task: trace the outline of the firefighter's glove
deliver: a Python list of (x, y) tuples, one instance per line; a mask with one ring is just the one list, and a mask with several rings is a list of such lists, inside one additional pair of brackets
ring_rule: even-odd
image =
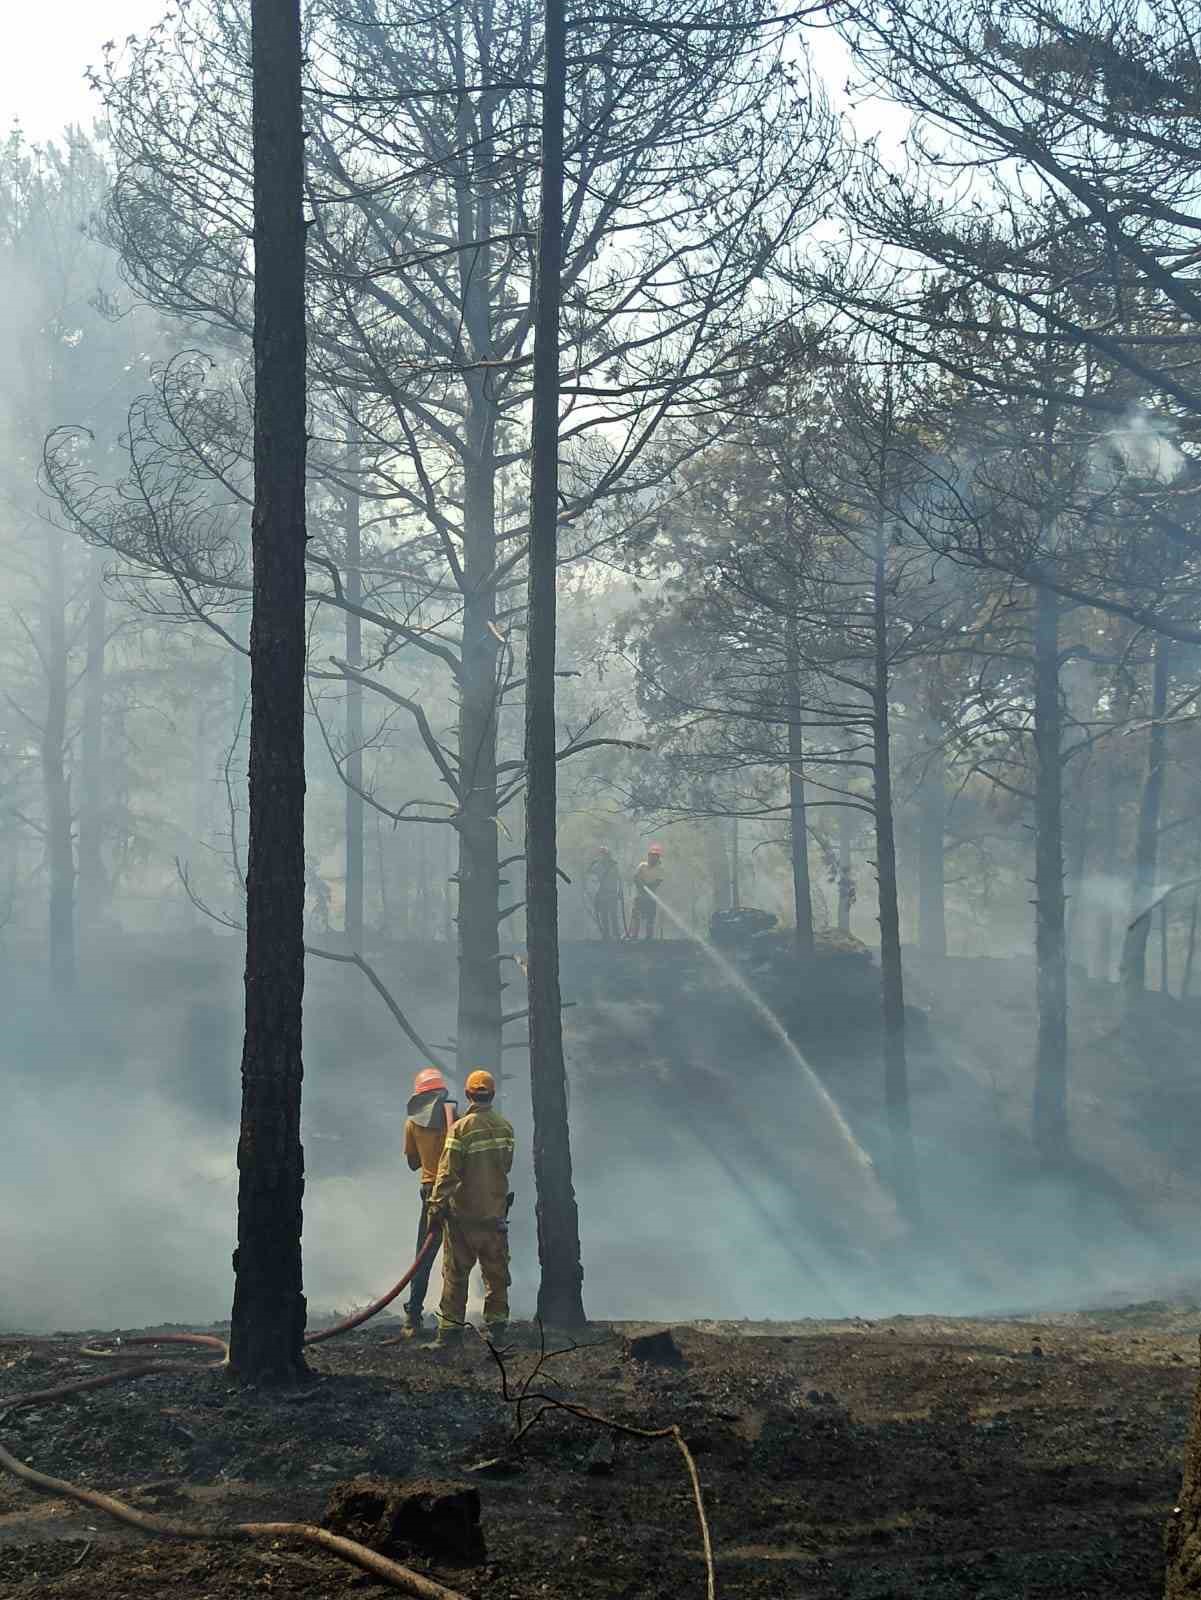
[(444, 1202), (428, 1203), (426, 1213), (427, 1226), (430, 1231), (440, 1232), (446, 1222), (447, 1208)]

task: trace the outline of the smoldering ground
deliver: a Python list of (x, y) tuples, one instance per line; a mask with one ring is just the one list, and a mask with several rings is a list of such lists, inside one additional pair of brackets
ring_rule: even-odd
[[(887, 1196), (888, 1149), (873, 1012), (851, 994), (828, 1004), (806, 1050), (875, 1166), (869, 1182), (797, 1079), (795, 1067), (734, 990), (669, 971), (622, 999), (623, 967), (672, 957), (565, 946), (565, 991), (581, 998), (566, 1014), (575, 1173), (590, 1316), (598, 1319), (871, 1317), (936, 1308), (955, 1313), (1086, 1303), (1201, 1278), (1189, 1217), (1201, 1195), (1174, 1124), (1195, 1111), (1187, 1013), (1165, 1001), (1154, 1032), (1158, 1099), (1108, 1038), (1107, 986), (1078, 984), (1072, 998), (1080, 1038), (1072, 1068), (1076, 1169), (1053, 1179), (1039, 1173), (1028, 1140), (1030, 967), (1021, 961), (911, 961), (913, 1110), (925, 1213), (921, 1232), (899, 1224)], [(236, 1196), (240, 942), (213, 938), (202, 945), (112, 948), (109, 969), (74, 1016), (48, 1006), (18, 959), (8, 963), (5, 1037), (6, 1113), (0, 1133), (0, 1324), (25, 1330), (208, 1322), (228, 1314)], [(418, 1191), (399, 1154), (409, 1079), (421, 1060), (346, 970), (312, 963), (307, 987), (305, 1285), (313, 1315), (367, 1301), (392, 1283), (412, 1258)], [(515, 1314), (533, 1312), (538, 1274), (527, 1078), (513, 1051), (505, 1099), (519, 1142), (512, 1235)], [(452, 967), (446, 947), (432, 947), (435, 959), (409, 1002), (415, 1019), (439, 1040), (453, 1029)], [(802, 1037), (821, 1009), (801, 985), (788, 1024)], [(412, 955), (394, 959), (397, 994), (414, 971)]]

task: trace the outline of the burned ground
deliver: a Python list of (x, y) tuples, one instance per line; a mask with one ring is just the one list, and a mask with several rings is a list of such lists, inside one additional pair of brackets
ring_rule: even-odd
[[(619, 1329), (593, 1329), (587, 1346), (549, 1361), (540, 1387), (638, 1428), (678, 1424), (694, 1451), (708, 1501), (721, 1595), (856, 1600), (1010, 1600), (1138, 1600), (1162, 1594), (1161, 1536), (1176, 1493), (1196, 1366), (1197, 1306), (1150, 1305), (1025, 1321), (913, 1319), (780, 1325), (703, 1325), (677, 1328), (683, 1367), (647, 1367), (628, 1358)], [(412, 1345), (385, 1346), (396, 1325), (383, 1323), (312, 1353), (315, 1382), (297, 1393), (240, 1392), (216, 1374), (157, 1376), (11, 1417), (3, 1428), (9, 1446), (41, 1469), (181, 1517), (212, 1519), (320, 1517), (333, 1484), (359, 1474), (460, 1480), (479, 1488), (487, 1553), (482, 1566), (447, 1565), (415, 1552), (410, 1563), (466, 1594), (496, 1600), (653, 1600), (703, 1595), (704, 1573), (688, 1481), (672, 1444), (621, 1439), (598, 1451), (596, 1426), (556, 1412), (529, 1433), (517, 1468), (479, 1466), (504, 1456), (515, 1420), (482, 1344), (449, 1367)], [(50, 1500), (8, 1478), (0, 1480), (0, 1593), (70, 1600), (101, 1594), (146, 1597), (318, 1596), (391, 1592), (320, 1553), (289, 1547), (235, 1549), (151, 1542), (66, 1502)], [(81, 1369), (75, 1341), (0, 1350), (3, 1394), (48, 1386)], [(515, 1382), (539, 1359), (528, 1329), (507, 1360)]]
[[(1051, 1181), (1038, 1170), (1029, 1138), (1033, 977), (1026, 962), (912, 961), (911, 1070), (929, 1238), (918, 1253), (876, 1231), (859, 1170), (836, 1165), (828, 1127), (797, 1092), (798, 1068), (739, 996), (716, 981), (697, 949), (665, 941), (653, 948), (565, 947), (567, 1040), (588, 1306), (593, 1315), (688, 1319), (712, 1312), (796, 1314), (1082, 1304), (1197, 1287), (1193, 1219), (1201, 1197), (1189, 1135), (1200, 1109), (1193, 1008), (1151, 995), (1137, 1060), (1117, 1035), (1111, 986), (1076, 984), (1071, 1094), (1076, 1169)], [(712, 1522), (721, 1595), (853, 1600), (1138, 1600), (1162, 1594), (1161, 1531), (1178, 1491), (1201, 1311), (1161, 1306), (1032, 1320), (905, 1320), (681, 1325), (682, 1369), (641, 1368), (625, 1357), (620, 1329), (551, 1363), (559, 1394), (638, 1427), (680, 1424), (696, 1453)], [(687, 1478), (671, 1442), (598, 1444), (590, 1424), (554, 1415), (535, 1428), (517, 1474), (471, 1473), (502, 1453), (514, 1423), (482, 1347), (451, 1368), (408, 1346), (385, 1346), (397, 1325), (383, 1320), (311, 1353), (318, 1381), (294, 1396), (230, 1390), (218, 1375), (153, 1377), (8, 1419), (2, 1438), (40, 1469), (188, 1519), (320, 1518), (333, 1485), (363, 1474), (471, 1482), (481, 1496), (486, 1564), (461, 1568), (411, 1561), (479, 1600), (650, 1600), (703, 1595), (704, 1575)], [(2, 1322), (16, 1329), (110, 1316), (210, 1314), (225, 1301), (236, 1131), (236, 951), (205, 937), (195, 958), (125, 945), (101, 1021), (50, 1023), (9, 973), (11, 1086), (26, 1110), (7, 1124), (10, 1193)], [(322, 967), (312, 975), (306, 1046), (306, 1269), (315, 1295), (376, 1293), (411, 1255), (416, 1191), (397, 1159), (407, 1075), (420, 1058), (400, 1055), (384, 1014)], [(193, 1598), (383, 1594), (386, 1590), (311, 1549), (156, 1544), (0, 1476), (0, 1596)], [(884, 1164), (876, 973), (853, 948), (807, 978), (786, 967), (751, 973), (877, 1163)], [(536, 1279), (527, 1090), (515, 1065), (507, 1093), (521, 1152), (513, 1226), (515, 1311), (528, 1313)], [(42, 1388), (84, 1372), (75, 1336), (53, 1345), (0, 1346), (0, 1395)], [(412, 946), (380, 961), (389, 981), (426, 1021), (445, 997), (449, 952)], [(58, 1150), (48, 1143), (66, 1105), (80, 1138)], [(518, 1377), (536, 1360), (527, 1335), (511, 1362)], [(53, 1225), (29, 1209), (63, 1194)]]

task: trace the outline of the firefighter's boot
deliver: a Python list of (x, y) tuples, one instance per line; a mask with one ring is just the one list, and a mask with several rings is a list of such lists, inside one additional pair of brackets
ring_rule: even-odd
[(401, 1334), (402, 1338), (406, 1340), (416, 1340), (421, 1339), (424, 1333), (424, 1320), (421, 1311), (414, 1313), (408, 1305), (404, 1307), (406, 1314), (406, 1322)]
[(432, 1353), (443, 1355), (452, 1355), (462, 1351), (464, 1336), (464, 1330), (460, 1327), (439, 1327), (435, 1338), (429, 1348)]

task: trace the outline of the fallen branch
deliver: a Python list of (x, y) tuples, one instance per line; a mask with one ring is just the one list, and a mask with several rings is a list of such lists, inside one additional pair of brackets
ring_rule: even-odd
[[(671, 1439), (683, 1458), (688, 1474), (700, 1529), (707, 1581), (707, 1600), (717, 1600), (716, 1574), (710, 1531), (698, 1470), (693, 1455), (677, 1425), (659, 1429), (646, 1429), (623, 1423), (549, 1394), (531, 1391), (531, 1385), (549, 1358), (579, 1349), (575, 1344), (560, 1350), (546, 1351), (544, 1330), (539, 1322), (541, 1342), (539, 1360), (524, 1380), (518, 1393), (511, 1392), (503, 1355), (489, 1339), (485, 1341), (500, 1373), (502, 1398), (516, 1409), (518, 1424), (510, 1444), (515, 1447), (549, 1411), (561, 1411), (616, 1433), (648, 1441)], [(522, 1407), (532, 1402), (539, 1406), (532, 1417), (521, 1422)]]
[[(83, 1504), (137, 1530), (156, 1537), (210, 1543), (264, 1540), (295, 1539), (324, 1549), (395, 1588), (424, 1600), (466, 1600), (462, 1594), (427, 1578), (354, 1541), (333, 1534), (312, 1524), (287, 1522), (241, 1523), (223, 1527), (177, 1522), (142, 1511), (100, 1491), (86, 1489), (34, 1469), (17, 1459), (0, 1443), (0, 1464), (21, 1480), (48, 1493)], [(14, 1407), (10, 1400), (0, 1414), (0, 1422)], [(131, 1374), (106, 1374), (108, 1382)], [(19, 1404), (28, 1403), (31, 1397), (20, 1397)]]
[[(357, 1543), (307, 1523), (245, 1523), (216, 1528), (174, 1522), (140, 1510), (102, 1492), (84, 1488), (42, 1472), (17, 1458), (0, 1443), (0, 1466), (33, 1487), (93, 1508), (151, 1536), (208, 1542), (290, 1538), (321, 1547), (393, 1587), (424, 1600), (466, 1600), (459, 1594)], [(227, 1366), (228, 1344), (216, 1335), (196, 1333), (162, 1333), (118, 1339), (115, 1350), (85, 1345), (80, 1352), (89, 1358), (131, 1362), (93, 1376), (0, 1400), (0, 1427), (15, 1411), (68, 1398), (143, 1376), (178, 1372), (211, 1373)], [(406, 1275), (385, 1295), (331, 1327), (306, 1334), (305, 1347), (357, 1327), (391, 1302), (405, 1287), (437, 1237), (431, 1232)], [(142, 1360), (129, 1347), (162, 1344), (201, 1346), (219, 1350), (218, 1359), (196, 1363), (158, 1359)]]

